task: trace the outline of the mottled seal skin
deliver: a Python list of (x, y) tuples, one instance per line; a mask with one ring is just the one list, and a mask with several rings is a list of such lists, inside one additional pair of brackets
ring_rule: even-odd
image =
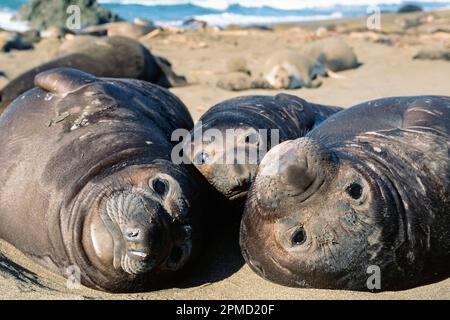
[[(321, 81), (318, 77), (323, 77), (327, 74), (322, 64), (316, 61), (312, 58), (306, 55), (290, 50), (277, 50), (266, 62), (263, 69), (262, 79), (268, 83), (270, 88), (275, 89), (295, 89), (304, 87), (309, 88), (315, 88), (321, 86)], [(252, 84), (253, 88), (262, 87), (264, 88), (268, 86), (260, 84), (258, 81)]]
[[(203, 115), (191, 134), (191, 138), (201, 130), (204, 135), (204, 140), (208, 140), (205, 133), (210, 130), (218, 130), (225, 138), (222, 144), (216, 141), (206, 141), (200, 144), (192, 143), (191, 161), (195, 164), (197, 168), (216, 189), (227, 198), (238, 203), (244, 200), (250, 185), (256, 173), (262, 154), (254, 161), (250, 161), (249, 155), (251, 151), (268, 150), (272, 147), (270, 131), (277, 128), (280, 142), (301, 137), (318, 125), (329, 116), (341, 110), (341, 108), (321, 105), (310, 103), (296, 96), (285, 94), (279, 94), (275, 96), (247, 96), (230, 99), (222, 102), (214, 106)], [(229, 144), (226, 140), (226, 129), (234, 129), (236, 134), (236, 144)], [(237, 161), (239, 151), (246, 155), (244, 161)], [(231, 154), (231, 161), (224, 161)], [(261, 129), (267, 130), (267, 135), (265, 135)]]
[(17, 98), (0, 117), (0, 237), (9, 242), (37, 262), (55, 272), (66, 276), (66, 268), (74, 265), (80, 268), (82, 284), (93, 288), (115, 292), (155, 289), (178, 274), (196, 254), (202, 233), (201, 220), (203, 190), (207, 184), (193, 165), (174, 165), (170, 156), (173, 145), (170, 140), (172, 131), (179, 128), (190, 130), (194, 125), (185, 105), (167, 90), (143, 81), (100, 78), (71, 68), (59, 68), (38, 74), (35, 80), (36, 87)]
[(66, 67), (75, 68), (92, 74), (99, 77), (124, 78), (128, 78), (142, 80), (157, 84), (167, 88), (173, 86), (185, 84), (185, 79), (174, 74), (170, 67), (168, 61), (152, 55), (149, 50), (133, 39), (117, 36), (101, 39), (97, 39), (93, 37), (83, 37), (79, 40), (72, 40), (75, 45), (66, 44), (66, 53), (61, 56), (27, 71), (12, 80), (4, 87), (0, 91), (0, 109), (5, 107), (13, 100), (26, 91), (34, 87), (33, 81), (36, 75), (41, 72), (55, 68), (62, 67)]
[(450, 97), (419, 96), (388, 98), (367, 102), (333, 115), (303, 138), (285, 142), (270, 150), (262, 161), (256, 178), (249, 193), (241, 226), (240, 241), (243, 254), (250, 267), (264, 278), (286, 286), (360, 290), (367, 290), (368, 266), (380, 267), (381, 290), (400, 290), (440, 280), (449, 276), (450, 248)]

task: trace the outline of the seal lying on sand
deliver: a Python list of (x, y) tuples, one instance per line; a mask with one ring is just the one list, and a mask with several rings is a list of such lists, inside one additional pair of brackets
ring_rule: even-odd
[(249, 70), (229, 70), (232, 72), (222, 77), (217, 81), (217, 86), (225, 90), (234, 91), (238, 91), (250, 89), (296, 89), (304, 87), (309, 88), (318, 88), (322, 83), (319, 77), (326, 77), (327, 73), (322, 64), (316, 61), (307, 55), (301, 54), (291, 50), (281, 50), (276, 52), (268, 58), (262, 69), (254, 78)]
[(5, 87), (0, 90), (0, 108), (4, 107), (21, 94), (34, 87), (33, 81), (35, 76), (39, 73), (53, 68), (62, 67), (72, 67), (95, 75), (99, 77), (129, 78), (143, 80), (167, 87), (185, 84), (185, 79), (176, 75), (171, 69), (167, 61), (154, 56), (143, 46), (138, 42), (128, 38), (116, 36), (103, 39), (98, 39), (90, 37), (83, 37), (75, 41), (73, 45), (67, 45), (63, 52), (67, 54), (36, 67), (26, 72), (9, 82)]
[[(192, 138), (191, 151), (191, 160), (212, 185), (228, 199), (241, 202), (245, 197), (251, 182), (255, 176), (259, 162), (265, 152), (271, 148), (273, 143), (297, 138), (303, 136), (329, 116), (341, 110), (341, 108), (325, 106), (310, 103), (298, 97), (285, 94), (279, 94), (275, 96), (248, 96), (235, 98), (224, 101), (211, 108), (203, 115), (191, 134), (191, 138), (202, 133), (204, 142), (197, 143)], [(209, 135), (218, 133), (223, 139), (208, 141)], [(226, 136), (229, 129), (234, 130), (234, 136), (228, 142)], [(275, 136), (271, 135), (273, 129), (278, 130), (277, 135), (280, 140), (272, 141)], [(254, 155), (253, 159), (250, 155)]]
[(427, 48), (419, 51), (413, 58), (413, 59), (424, 60), (445, 60), (449, 61), (450, 59), (450, 49), (446, 48)]
[(346, 42), (339, 38), (326, 38), (314, 42), (307, 48), (305, 54), (315, 60), (322, 64), (325, 68), (334, 72), (355, 68), (359, 66), (360, 64), (353, 50)]
[(388, 98), (371, 101), (343, 111), (329, 118), (305, 137), (280, 144), (268, 152), (261, 162), (258, 174), (249, 193), (241, 226), (240, 241), (243, 254), (250, 267), (262, 277), (283, 285), (302, 287), (367, 290), (368, 271), (380, 268), (381, 290), (393, 290), (409, 288), (445, 278), (450, 275), (450, 125), (450, 98), (434, 96)]
[(187, 109), (182, 102), (166, 90), (143, 81), (129, 80), (101, 79), (75, 69), (61, 68), (38, 74), (35, 81), (37, 87), (27, 92), (14, 101), (0, 117), (0, 237), (9, 242), (42, 265), (57, 273), (65, 274), (68, 267), (75, 266), (81, 270), (81, 282), (90, 287), (110, 291), (132, 291), (155, 288), (184, 267), (198, 249), (198, 240), (202, 233), (199, 223), (203, 190), (208, 186), (194, 166), (173, 164), (170, 155), (173, 146), (170, 140), (171, 132), (177, 128), (192, 129), (193, 123)]
[[(295, 89), (303, 87), (314, 88), (321, 85), (320, 76), (326, 76), (326, 72), (322, 65), (311, 58), (305, 55), (297, 53), (291, 50), (279, 50), (270, 57), (265, 63), (262, 78), (269, 83), (271, 88), (276, 89)], [(258, 87), (258, 85), (253, 85), (253, 87)]]
[(156, 27), (150, 23), (146, 25), (142, 24), (131, 23), (126, 21), (121, 21), (119, 22), (113, 22), (97, 25), (90, 26), (82, 30), (80, 34), (89, 34), (101, 36), (124, 36), (136, 39), (147, 34), (152, 31), (156, 29)]

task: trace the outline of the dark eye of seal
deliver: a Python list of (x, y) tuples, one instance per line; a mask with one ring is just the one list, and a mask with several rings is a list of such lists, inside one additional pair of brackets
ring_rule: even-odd
[(291, 242), (292, 242), (292, 246), (298, 246), (304, 244), (306, 240), (306, 233), (303, 227), (301, 228), (300, 228), (293, 234)]
[(197, 154), (194, 160), (195, 164), (204, 164), (209, 160), (209, 156), (208, 153), (204, 152), (199, 152), (201, 153)]
[(153, 181), (152, 186), (155, 192), (161, 196), (163, 196), (167, 193), (168, 189), (168, 184), (166, 180), (160, 179), (158, 178)]
[(352, 198), (356, 200), (360, 199), (362, 195), (363, 189), (363, 187), (358, 183), (353, 183), (347, 187), (346, 190), (347, 194)]

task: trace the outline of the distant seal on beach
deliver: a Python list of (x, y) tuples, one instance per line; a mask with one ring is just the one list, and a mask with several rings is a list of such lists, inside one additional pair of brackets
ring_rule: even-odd
[(413, 58), (413, 59), (422, 60), (445, 60), (450, 61), (450, 49), (444, 48), (427, 48), (419, 51)]
[(368, 290), (369, 277), (378, 269), (382, 290), (396, 290), (409, 288), (444, 279), (450, 275), (450, 130), (450, 98), (437, 96), (416, 96), (387, 98), (366, 102), (335, 114), (302, 138), (282, 143), (269, 151), (262, 161), (256, 178), (249, 193), (241, 226), (240, 241), (244, 257), (251, 268), (261, 276), (274, 282), (288, 286), (339, 289)]
[(156, 27), (150, 23), (146, 24), (140, 24), (132, 23), (125, 21), (121, 21), (119, 22), (112, 22), (98, 25), (90, 26), (82, 30), (80, 34), (90, 34), (100, 36), (123, 36), (132, 38), (137, 39), (141, 37), (156, 29)]
[[(133, 39), (118, 36), (101, 39), (97, 39), (93, 37), (83, 37), (66, 42), (61, 51), (62, 56), (45, 63), (25, 72), (9, 82), (6, 86), (0, 89), (0, 108), (4, 107), (21, 94), (34, 87), (33, 81), (35, 76), (39, 73), (53, 68), (62, 67), (69, 67), (78, 69), (95, 75), (99, 77), (128, 78), (143, 80), (157, 84), (164, 87), (168, 87), (186, 84), (185, 78), (176, 75), (171, 69), (168, 61), (152, 55), (149, 50)], [(73, 45), (67, 43), (72, 41), (74, 41)]]
[(355, 68), (360, 65), (356, 55), (351, 47), (343, 40), (339, 38), (332, 37), (318, 40), (309, 45), (309, 46), (306, 50), (306, 55), (314, 59), (324, 66), (325, 68), (334, 72)]
[(193, 126), (191, 116), (183, 103), (167, 90), (144, 81), (101, 78), (71, 68), (59, 68), (38, 74), (34, 80), (37, 87), (16, 98), (0, 117), (0, 237), (13, 245), (35, 261), (54, 272), (65, 275), (68, 267), (81, 272), (81, 283), (92, 288), (115, 292), (144, 290), (157, 288), (183, 270), (196, 254), (202, 231), (200, 219), (204, 200), (202, 194), (207, 184), (193, 165), (175, 165), (171, 160), (171, 134), (176, 129), (190, 130)]
[(269, 57), (265, 64), (263, 69), (262, 78), (269, 83), (271, 88), (276, 89), (295, 89), (303, 87), (314, 88), (321, 85), (320, 77), (326, 76), (326, 72), (322, 65), (311, 58), (303, 54), (297, 53), (291, 50), (277, 50), (273, 55)]
[[(310, 103), (296, 96), (284, 94), (279, 94), (275, 96), (248, 96), (233, 98), (222, 102), (214, 106), (203, 114), (191, 133), (192, 143), (191, 161), (197, 166), (197, 168), (216, 189), (227, 198), (238, 203), (244, 199), (257, 170), (261, 154), (251, 161), (248, 154), (267, 151), (272, 147), (272, 143), (302, 137), (328, 117), (342, 109), (338, 107), (326, 106)], [(214, 130), (220, 132), (224, 138), (222, 141), (209, 141), (207, 133), (214, 133)], [(229, 129), (235, 130), (236, 143), (230, 144), (225, 135)], [(278, 130), (279, 140), (272, 141), (271, 130)], [(193, 140), (202, 131), (204, 143), (197, 143)], [(244, 161), (240, 161), (239, 151), (245, 155)]]

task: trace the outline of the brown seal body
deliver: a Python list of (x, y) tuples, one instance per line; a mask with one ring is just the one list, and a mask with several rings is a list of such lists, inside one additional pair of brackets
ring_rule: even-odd
[(319, 40), (312, 43), (306, 48), (306, 55), (312, 58), (321, 64), (328, 70), (336, 72), (356, 68), (361, 65), (360, 64), (352, 48), (342, 39), (333, 37)]
[[(199, 170), (216, 189), (228, 199), (238, 202), (244, 200), (251, 182), (255, 176), (259, 162), (265, 152), (279, 142), (304, 136), (329, 116), (341, 110), (341, 108), (314, 104), (292, 95), (279, 94), (275, 96), (247, 96), (230, 99), (222, 102), (208, 110), (200, 119), (191, 134), (192, 142), (191, 160)], [(223, 140), (209, 139), (217, 133), (222, 136)], [(195, 137), (201, 133), (203, 139), (198, 144)], [(233, 136), (226, 137), (229, 130), (234, 130)], [(252, 153), (255, 157), (251, 157)]]
[(371, 274), (378, 270), (382, 290), (405, 289), (443, 279), (449, 276), (450, 248), (450, 98), (435, 96), (387, 98), (368, 102), (343, 111), (329, 118), (303, 138), (285, 142), (270, 150), (261, 163), (259, 171), (249, 194), (241, 227), (240, 241), (244, 257), (253, 270), (269, 280), (288, 286), (361, 290), (375, 289), (368, 284)]
[(176, 129), (190, 130), (194, 123), (182, 102), (165, 89), (142, 81), (98, 78), (74, 69), (60, 68), (41, 73), (34, 79), (37, 87), (27, 92), (14, 101), (0, 117), (0, 237), (9, 242), (34, 260), (53, 271), (65, 275), (68, 270), (80, 270), (82, 283), (90, 287), (110, 291), (132, 291), (157, 288), (184, 268), (198, 249), (198, 240), (202, 235), (201, 220), (202, 192), (207, 184), (193, 166), (172, 164), (170, 153), (172, 149), (171, 133)]
[[(117, 36), (100, 39), (84, 36), (63, 45), (63, 55), (50, 61), (25, 72), (9, 82), (6, 86), (0, 89), (0, 108), (5, 107), (13, 100), (26, 91), (34, 87), (33, 80), (38, 73), (55, 68), (62, 67), (66, 67), (75, 68), (99, 77), (126, 78), (142, 80), (157, 84), (167, 88), (173, 86), (185, 84), (185, 79), (174, 74), (170, 67), (170, 63), (166, 60), (151, 54), (149, 50), (133, 39)], [(69, 44), (73, 41), (74, 45)]]

